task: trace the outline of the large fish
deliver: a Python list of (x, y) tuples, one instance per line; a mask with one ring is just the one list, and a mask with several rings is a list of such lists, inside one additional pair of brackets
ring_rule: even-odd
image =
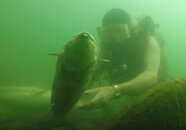
[(60, 55), (59, 53), (57, 64), (56, 73), (54, 79), (51, 97), (51, 109), (52, 111), (55, 116), (62, 116), (70, 110), (75, 104), (78, 100), (81, 94), (84, 90), (85, 88), (88, 84), (95, 65), (97, 60), (97, 49), (95, 44), (95, 40), (93, 38), (89, 33), (83, 32), (82, 33), (75, 35), (66, 45), (64, 49)]

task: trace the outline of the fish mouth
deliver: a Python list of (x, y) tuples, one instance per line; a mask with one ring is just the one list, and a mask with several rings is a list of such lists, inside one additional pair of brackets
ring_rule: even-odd
[[(89, 43), (90, 46), (90, 44), (95, 48), (96, 48), (97, 51), (96, 42), (94, 38), (90, 33), (86, 32), (81, 32), (77, 34), (71, 37), (72, 38), (68, 41), (74, 43), (74, 41), (78, 41), (75, 43), (80, 43), (80, 41), (89, 41), (85, 43), (88, 43)], [(59, 53), (48, 53), (49, 56), (58, 56), (61, 54)], [(87, 44), (85, 44), (87, 45), (89, 44)]]
[(91, 34), (87, 32), (82, 32), (78, 34), (73, 37), (75, 38), (83, 40), (87, 40), (85, 39), (93, 41), (94, 44), (95, 42), (95, 40)]

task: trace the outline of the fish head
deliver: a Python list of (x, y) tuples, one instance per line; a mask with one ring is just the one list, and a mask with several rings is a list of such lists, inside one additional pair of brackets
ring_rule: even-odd
[(97, 60), (97, 50), (96, 43), (94, 39), (90, 34), (86, 32), (82, 32), (72, 37), (70, 41), (66, 45), (62, 55), (63, 60), (63, 64), (69, 72), (70, 71), (86, 71), (90, 68), (96, 64)]

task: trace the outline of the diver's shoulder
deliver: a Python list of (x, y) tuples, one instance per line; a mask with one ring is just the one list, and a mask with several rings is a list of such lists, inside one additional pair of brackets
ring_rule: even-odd
[(148, 39), (148, 48), (150, 48), (154, 50), (159, 51), (160, 49), (160, 47), (157, 39), (153, 36), (149, 36)]
[(148, 39), (148, 41), (154, 43), (158, 43), (158, 42), (157, 38), (153, 36), (149, 36)]

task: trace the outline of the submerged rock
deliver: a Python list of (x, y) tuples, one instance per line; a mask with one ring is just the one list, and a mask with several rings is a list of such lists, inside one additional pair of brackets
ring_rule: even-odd
[(104, 126), (103, 130), (186, 130), (186, 79), (180, 79), (157, 85), (150, 89), (139, 95), (133, 103), (127, 108), (125, 108), (114, 117)]

